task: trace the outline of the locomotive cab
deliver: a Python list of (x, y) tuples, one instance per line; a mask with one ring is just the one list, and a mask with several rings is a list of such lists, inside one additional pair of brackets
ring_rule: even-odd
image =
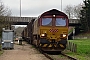
[(67, 42), (68, 28), (68, 18), (64, 16), (59, 15), (61, 14), (54, 14), (56, 13), (49, 15), (44, 15), (40, 18), (38, 22), (40, 23), (39, 26), (39, 46), (42, 50), (47, 51), (63, 51), (66, 47)]

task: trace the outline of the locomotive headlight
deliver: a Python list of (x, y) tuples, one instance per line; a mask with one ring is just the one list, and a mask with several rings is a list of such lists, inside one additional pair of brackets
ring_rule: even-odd
[(4, 43), (3, 41), (2, 43)]
[(13, 43), (12, 41), (11, 43)]
[(66, 34), (61, 34), (60, 36), (64, 38), (68, 35)]
[(68, 35), (64, 34), (63, 33), (63, 37), (66, 37)]
[(45, 34), (41, 34), (41, 36), (45, 36)]
[(45, 33), (41, 34), (41, 37), (46, 37), (47, 35), (48, 34)]

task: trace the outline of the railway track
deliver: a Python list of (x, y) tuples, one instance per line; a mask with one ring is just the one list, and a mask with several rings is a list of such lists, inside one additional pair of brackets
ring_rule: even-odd
[[(38, 47), (35, 47), (37, 50), (47, 58), (51, 60), (78, 60), (76, 58), (69, 56), (63, 53), (61, 53), (59, 52), (59, 54), (56, 53), (56, 55), (53, 55), (51, 53), (49, 54), (47, 52), (46, 53), (41, 50), (41, 49), (39, 49)], [(63, 59), (59, 57), (59, 55), (62, 55), (64, 58)], [(57, 57), (55, 57), (57, 55)], [(55, 53), (54, 54), (55, 54)], [(50, 54), (51, 54), (51, 55)], [(57, 58), (58, 57), (58, 58)]]
[[(52, 53), (48, 54), (46, 51), (46, 53), (42, 51), (42, 50), (37, 47), (35, 47), (37, 50), (47, 58), (51, 60), (77, 60), (77, 59), (67, 55), (63, 53), (58, 52), (60, 53), (56, 54), (58, 53), (55, 54), (54, 52), (55, 55), (51, 54)], [(62, 55), (64, 58), (59, 57), (59, 55)], [(57, 57), (56, 58), (56, 56), (57, 56)]]
[[(58, 54), (58, 55), (51, 55), (43, 52), (44, 52), (40, 51), (45, 57), (47, 57), (48, 59), (50, 59), (50, 60), (78, 60), (76, 58), (74, 58), (65, 54), (64, 53)], [(60, 58), (59, 55), (62, 55), (64, 58)], [(54, 56), (57, 56), (57, 57)], [(58, 57), (58, 58), (57, 57)]]
[(46, 53), (45, 53), (41, 50), (37, 48), (39, 51), (41, 53), (47, 58), (51, 60), (55, 60), (53, 58)]
[[(45, 53), (44, 54), (47, 58), (51, 60), (63, 60), (64, 59), (64, 60), (78, 60), (70, 56), (64, 54), (60, 54), (64, 56), (64, 58), (61, 58), (59, 57), (58, 58), (57, 57), (56, 58), (53, 56), (52, 55), (49, 55)], [(59, 58), (60, 58), (60, 59)]]
[(55, 60), (53, 58), (46, 53), (43, 53), (43, 55), (46, 55), (44, 56), (51, 60)]
[(60, 54), (64, 56), (65, 56), (71, 60), (77, 60), (77, 59), (67, 55), (63, 53)]

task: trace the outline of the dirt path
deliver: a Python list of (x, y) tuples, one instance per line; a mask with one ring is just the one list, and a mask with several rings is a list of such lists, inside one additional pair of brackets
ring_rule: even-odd
[(48, 59), (44, 56), (45, 55), (40, 54), (37, 50), (30, 45), (25, 43), (26, 42), (23, 42), (23, 46), (21, 45), (17, 45), (17, 42), (15, 42), (14, 49), (12, 50), (4, 50), (4, 53), (0, 56), (0, 60), (50, 60)]

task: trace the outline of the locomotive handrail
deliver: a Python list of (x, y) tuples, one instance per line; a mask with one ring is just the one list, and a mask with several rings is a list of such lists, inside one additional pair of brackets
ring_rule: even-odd
[(72, 31), (76, 28), (75, 27), (71, 28), (68, 32), (68, 36), (74, 32)]

